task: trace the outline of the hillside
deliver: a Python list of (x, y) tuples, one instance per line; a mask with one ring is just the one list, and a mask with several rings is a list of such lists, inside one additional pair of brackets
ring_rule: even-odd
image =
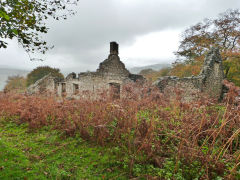
[(26, 76), (28, 72), (29, 71), (19, 69), (3, 68), (0, 67), (0, 91), (3, 90), (4, 87), (6, 83), (6, 81), (9, 76), (13, 76), (17, 75), (22, 76)]
[(129, 69), (131, 73), (135, 73), (135, 74), (140, 72), (142, 70), (147, 69), (151, 69), (157, 71), (158, 71), (164, 68), (171, 67), (171, 64), (164, 63), (162, 64), (156, 64), (145, 66), (138, 67), (134, 67)]

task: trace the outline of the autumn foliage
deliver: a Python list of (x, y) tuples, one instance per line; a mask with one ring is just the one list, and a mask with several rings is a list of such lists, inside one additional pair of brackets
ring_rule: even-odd
[(240, 87), (240, 22), (240, 11), (237, 9), (229, 10), (220, 14), (215, 18), (210, 19), (206, 19), (188, 28), (182, 33), (182, 37), (178, 51), (174, 53), (177, 55), (178, 59), (173, 65), (173, 69), (170, 74), (175, 75), (181, 77), (193, 75), (197, 75), (199, 73), (201, 65), (203, 64), (204, 58), (207, 52), (213, 47), (218, 47), (220, 51), (223, 61), (224, 70), (226, 77), (229, 81), (233, 82)]
[[(107, 145), (118, 146), (131, 157), (129, 164), (130, 173), (134, 163), (143, 163), (150, 162), (161, 169), (167, 159), (173, 159), (175, 163), (174, 171), (179, 173), (179, 162), (181, 165), (181, 173), (188, 179), (193, 179), (197, 176), (201, 179), (212, 179), (218, 177), (232, 178), (236, 177), (239, 172), (240, 158), (240, 106), (239, 101), (236, 97), (239, 89), (232, 84), (228, 82), (229, 92), (225, 98), (225, 102), (220, 104), (214, 104), (214, 101), (204, 97), (198, 101), (190, 103), (184, 103), (179, 101), (181, 94), (178, 94), (178, 99), (171, 101), (153, 87), (145, 86), (136, 86), (129, 85), (124, 88), (122, 98), (114, 101), (103, 93), (101, 98), (93, 100), (87, 99), (74, 100), (60, 99), (55, 97), (31, 96), (19, 94), (0, 94), (0, 116), (14, 117), (16, 123), (28, 123), (30, 130), (36, 130), (44, 126), (49, 126), (60, 131), (69, 136), (74, 136), (78, 133), (85, 140), (96, 142), (101, 145)], [(138, 159), (139, 155), (145, 157), (144, 160)]]

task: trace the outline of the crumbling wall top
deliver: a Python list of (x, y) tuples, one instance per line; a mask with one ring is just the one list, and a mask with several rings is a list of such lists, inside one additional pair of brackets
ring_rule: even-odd
[(76, 73), (73, 72), (69, 74), (66, 78), (66, 80), (75, 79), (77, 78)]
[(216, 63), (220, 65), (221, 67), (222, 65), (222, 60), (219, 50), (219, 48), (215, 48), (215, 47), (213, 48), (209, 51), (205, 57), (203, 66), (201, 71), (199, 75), (204, 76), (208, 75), (211, 72), (209, 71), (213, 71), (214, 65)]

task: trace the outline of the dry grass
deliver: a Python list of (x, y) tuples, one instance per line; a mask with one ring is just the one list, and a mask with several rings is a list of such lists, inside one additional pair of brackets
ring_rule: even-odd
[[(230, 90), (223, 103), (218, 103), (208, 98), (203, 98), (197, 101), (189, 103), (184, 103), (178, 100), (171, 101), (156, 89), (152, 87), (141, 85), (135, 86), (129, 85), (124, 88), (122, 98), (114, 101), (103, 93), (102, 98), (94, 100), (81, 99), (79, 100), (67, 100), (59, 101), (56, 97), (30, 96), (19, 94), (0, 94), (0, 116), (17, 116), (17, 123), (29, 123), (29, 127), (33, 130), (45, 126), (51, 126), (61, 131), (65, 132), (66, 135), (73, 136), (77, 133), (83, 138), (90, 141), (94, 141), (103, 146), (109, 144), (114, 145), (126, 150), (132, 158), (129, 164), (130, 171), (135, 163), (140, 161), (138, 156), (144, 154), (146, 160), (161, 168), (166, 159), (173, 158), (176, 163), (174, 168), (176, 172), (179, 170), (179, 161), (185, 167), (193, 167), (192, 165), (197, 162), (195, 175), (198, 174), (200, 179), (212, 179), (218, 176), (233, 179), (239, 174), (240, 146), (240, 105), (236, 97), (237, 88), (231, 84), (228, 84)], [(189, 174), (190, 170), (182, 167), (182, 171), (191, 179), (194, 175)]]

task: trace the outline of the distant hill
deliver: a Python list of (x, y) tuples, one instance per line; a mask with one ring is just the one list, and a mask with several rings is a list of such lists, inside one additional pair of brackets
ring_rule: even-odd
[(18, 75), (21, 76), (25, 76), (30, 72), (23, 70), (18, 69), (4, 68), (0, 68), (0, 91), (2, 91), (6, 83), (6, 79), (7, 80), (9, 76), (14, 76)]
[(171, 64), (154, 64), (152, 65), (151, 65), (139, 67), (130, 68), (129, 71), (132, 73), (137, 74), (142, 70), (147, 69), (151, 69), (157, 71), (162, 70), (160, 69), (171, 67)]

